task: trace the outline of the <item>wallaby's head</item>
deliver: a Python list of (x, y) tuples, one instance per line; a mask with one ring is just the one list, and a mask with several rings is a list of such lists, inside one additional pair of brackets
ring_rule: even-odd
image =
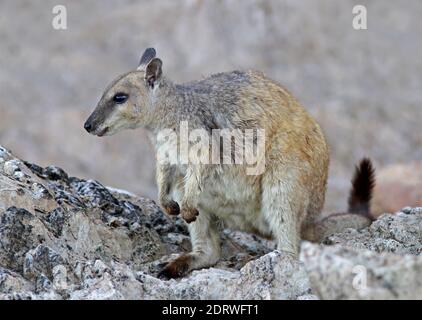
[(112, 135), (124, 129), (133, 129), (147, 124), (152, 115), (153, 101), (159, 87), (162, 73), (162, 61), (156, 57), (156, 51), (152, 48), (147, 48), (142, 56), (139, 65), (137, 69), (122, 75), (117, 78), (108, 86), (95, 109), (84, 124), (84, 128), (90, 133), (99, 136)]

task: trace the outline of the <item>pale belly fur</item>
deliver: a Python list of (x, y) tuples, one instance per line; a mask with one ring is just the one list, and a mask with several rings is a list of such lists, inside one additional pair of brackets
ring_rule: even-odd
[[(267, 238), (271, 237), (270, 227), (261, 214), (261, 192), (259, 182), (254, 182), (254, 177), (239, 175), (239, 172), (232, 172), (232, 174), (225, 172), (227, 174), (215, 176), (213, 179), (208, 179), (204, 185), (199, 198), (198, 207), (200, 214), (208, 214), (215, 215), (228, 229), (238, 230), (253, 233)], [(178, 192), (175, 196), (176, 201), (182, 197)]]

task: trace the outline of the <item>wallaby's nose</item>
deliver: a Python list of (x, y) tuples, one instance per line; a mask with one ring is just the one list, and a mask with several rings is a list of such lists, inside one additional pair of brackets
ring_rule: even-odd
[(85, 121), (84, 127), (87, 132), (90, 133), (92, 129), (92, 126), (90, 122), (89, 124), (88, 120), (86, 123)]

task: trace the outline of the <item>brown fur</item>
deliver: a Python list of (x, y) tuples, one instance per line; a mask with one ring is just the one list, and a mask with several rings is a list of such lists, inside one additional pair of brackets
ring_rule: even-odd
[(181, 215), (184, 220), (188, 223), (194, 222), (195, 221), (197, 216), (199, 215), (199, 211), (195, 208), (185, 208), (181, 211)]
[(180, 213), (180, 209), (178, 203), (172, 200), (169, 201), (161, 204), (165, 212), (170, 215), (179, 215)]
[(375, 171), (373, 167), (372, 162), (367, 158), (363, 158), (358, 167), (356, 167), (355, 173), (352, 180), (352, 187), (349, 198), (348, 203), (349, 205), (348, 212), (353, 213), (359, 213), (366, 216), (371, 219), (370, 210), (370, 204), (372, 197), (373, 192), (375, 185)]

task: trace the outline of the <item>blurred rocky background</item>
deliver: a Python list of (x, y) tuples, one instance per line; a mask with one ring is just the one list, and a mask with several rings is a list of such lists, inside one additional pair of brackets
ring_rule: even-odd
[[(61, 166), (72, 175), (100, 180), (104, 184), (125, 189), (142, 196), (155, 198), (154, 167), (152, 154), (142, 129), (100, 139), (90, 136), (83, 129), (83, 122), (93, 109), (107, 84), (117, 75), (136, 67), (141, 53), (148, 46), (154, 46), (164, 62), (164, 73), (175, 81), (187, 81), (203, 77), (212, 73), (234, 69), (259, 69), (289, 88), (318, 120), (324, 129), (330, 143), (332, 158), (326, 211), (344, 209), (353, 166), (363, 156), (371, 156), (378, 168), (399, 163), (404, 167), (410, 162), (422, 160), (422, 128), (420, 124), (422, 113), (422, 2), (417, 0), (342, 0), (301, 0), (225, 0), (143, 1), (125, 0), (77, 1), (64, 0), (58, 1), (1, 0), (0, 8), (0, 142), (20, 157), (45, 166), (52, 164)], [(357, 31), (352, 28), (352, 7), (362, 3), (368, 8), (368, 30)], [(51, 23), (53, 18), (52, 9), (57, 4), (66, 5), (68, 30), (54, 30)], [(397, 169), (393, 174), (400, 179), (413, 176), (411, 172), (402, 177)], [(391, 198), (388, 187), (384, 193)]]

